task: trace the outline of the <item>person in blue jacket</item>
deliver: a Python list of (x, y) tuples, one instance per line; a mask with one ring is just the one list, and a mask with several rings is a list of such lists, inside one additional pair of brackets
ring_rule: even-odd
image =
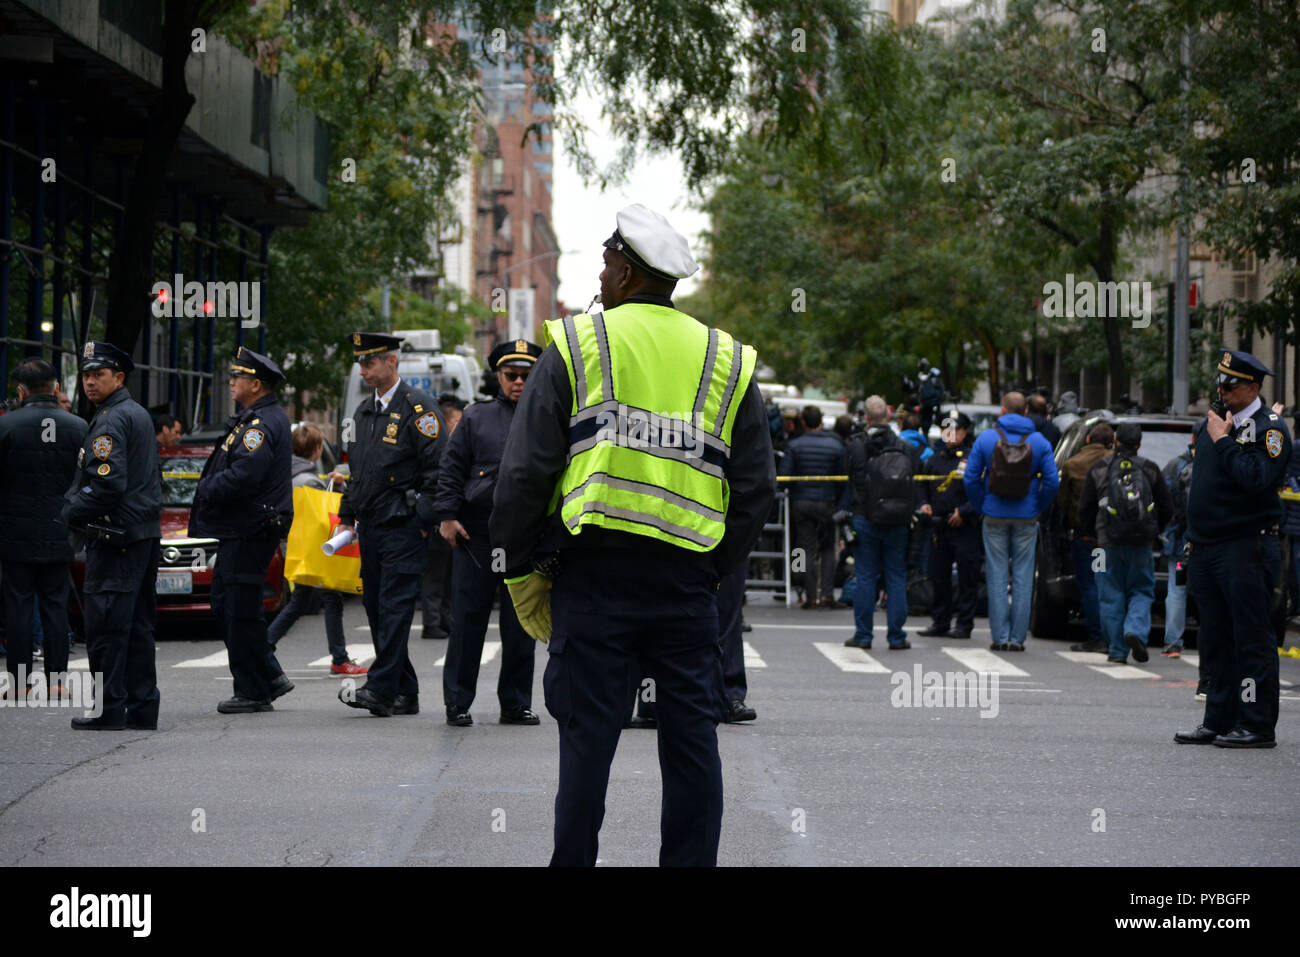
[[(1051, 445), (1026, 415), (1026, 398), (1019, 392), (1009, 392), (1002, 398), (1001, 415), (995, 426), (979, 434), (971, 450), (963, 480), (969, 502), (984, 515), (982, 530), (985, 559), (992, 650), (1023, 651), (1030, 618), (1032, 581), (1036, 549), (1038, 519), (1051, 506), (1060, 484)], [(1030, 445), (1030, 462), (1017, 467), (1014, 463), (1023, 444)], [(1008, 568), (1010, 568), (1011, 604), (1007, 605)], [(997, 446), (1003, 442), (1012, 447), (999, 454)]]

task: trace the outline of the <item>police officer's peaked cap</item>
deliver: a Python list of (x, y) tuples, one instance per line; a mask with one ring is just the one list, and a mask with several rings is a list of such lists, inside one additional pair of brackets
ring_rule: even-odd
[(404, 338), (388, 333), (378, 333), (356, 332), (350, 336), (349, 341), (356, 359), (391, 351), (398, 351)]
[(660, 278), (676, 281), (693, 275), (700, 268), (692, 257), (686, 239), (672, 227), (664, 217), (640, 204), (633, 204), (619, 211), (616, 217), (617, 227), (614, 234), (602, 244), (623, 254), (636, 266)]
[(83, 372), (106, 368), (129, 374), (134, 368), (134, 364), (129, 354), (110, 343), (87, 341), (83, 347), (81, 368)]
[(1218, 383), (1239, 382), (1263, 382), (1264, 377), (1275, 374), (1248, 352), (1224, 349), (1221, 354), (1217, 369), (1219, 373)]
[(972, 425), (972, 421), (968, 415), (958, 410), (953, 410), (945, 414), (941, 424), (941, 429), (945, 430), (950, 428), (961, 429), (969, 431)]
[(241, 345), (230, 367), (231, 373), (257, 378), (272, 387), (284, 379), (284, 374), (274, 361)]
[(495, 370), (503, 366), (532, 366), (541, 355), (543, 350), (539, 345), (523, 339), (500, 342), (494, 348), (488, 358), (489, 367)]

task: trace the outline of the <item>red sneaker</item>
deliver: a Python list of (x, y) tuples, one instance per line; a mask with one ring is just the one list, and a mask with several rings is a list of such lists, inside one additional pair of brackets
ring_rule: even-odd
[(368, 673), (368, 667), (357, 665), (353, 660), (348, 660), (340, 664), (331, 664), (330, 671), (331, 675), (338, 676), (349, 676), (364, 675)]

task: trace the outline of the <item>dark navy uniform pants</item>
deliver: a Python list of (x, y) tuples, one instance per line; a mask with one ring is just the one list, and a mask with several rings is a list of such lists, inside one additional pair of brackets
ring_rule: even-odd
[(1281, 557), (1277, 535), (1254, 534), (1215, 544), (1193, 544), (1189, 569), (1189, 591), (1195, 598), (1199, 615), (1198, 645), (1201, 673), (1208, 681), (1203, 726), (1223, 734), (1237, 727), (1265, 735), (1274, 735), (1280, 706), (1279, 663), (1270, 615), (1272, 594), (1280, 573)]
[(220, 540), (213, 572), (211, 599), (212, 607), (222, 625), (236, 696), (257, 701), (270, 700), (271, 683), (283, 673), (275, 657), (273, 647), (268, 641), (263, 602), (263, 593), (266, 574), (279, 540), (277, 532), (271, 532), (257, 536)]
[[(931, 617), (934, 624), (946, 629), (954, 620), (958, 629), (968, 630), (973, 627), (976, 608), (980, 565), (983, 554), (983, 543), (979, 525), (968, 520), (956, 528), (945, 525), (934, 530), (928, 572), (932, 587)], [(952, 565), (957, 564), (957, 593), (954, 601), (952, 583)]]
[(472, 538), (460, 541), (452, 551), (452, 626), (443, 675), (444, 701), (446, 708), (470, 709), (474, 699), (483, 646), (494, 600), (500, 598), (499, 628), (502, 645), (502, 662), (497, 688), (501, 710), (531, 709), (535, 642), (520, 625), (501, 573), (492, 571), (489, 535), (486, 529), (468, 529)]
[(115, 722), (127, 717), (140, 724), (156, 724), (160, 703), (155, 664), (156, 579), (160, 553), (159, 538), (149, 538), (122, 547), (88, 543), (85, 578), (85, 628), (90, 671), (97, 676), (97, 701), (105, 721)]
[(712, 572), (685, 561), (663, 559), (635, 549), (567, 552), (550, 596), (553, 627), (544, 679), (546, 705), (559, 727), (560, 749), (559, 787), (555, 803), (555, 844), (552, 866), (595, 865), (610, 770), (626, 713), (629, 669), (635, 667), (654, 684), (662, 786), (660, 865), (668, 866), (716, 866), (722, 813), (722, 775), (715, 728), (721, 716), (722, 661)]
[(409, 632), (427, 558), (427, 543), (415, 526), (408, 524), (376, 526), (362, 524), (358, 529), (364, 604), (377, 659), (370, 665), (365, 686), (382, 700), (390, 701), (398, 694), (412, 696), (418, 694), (418, 679), (408, 654)]

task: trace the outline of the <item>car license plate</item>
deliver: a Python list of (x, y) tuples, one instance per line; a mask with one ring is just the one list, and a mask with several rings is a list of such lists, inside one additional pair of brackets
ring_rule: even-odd
[(157, 575), (156, 594), (191, 594), (193, 591), (192, 576), (190, 571), (160, 571)]

